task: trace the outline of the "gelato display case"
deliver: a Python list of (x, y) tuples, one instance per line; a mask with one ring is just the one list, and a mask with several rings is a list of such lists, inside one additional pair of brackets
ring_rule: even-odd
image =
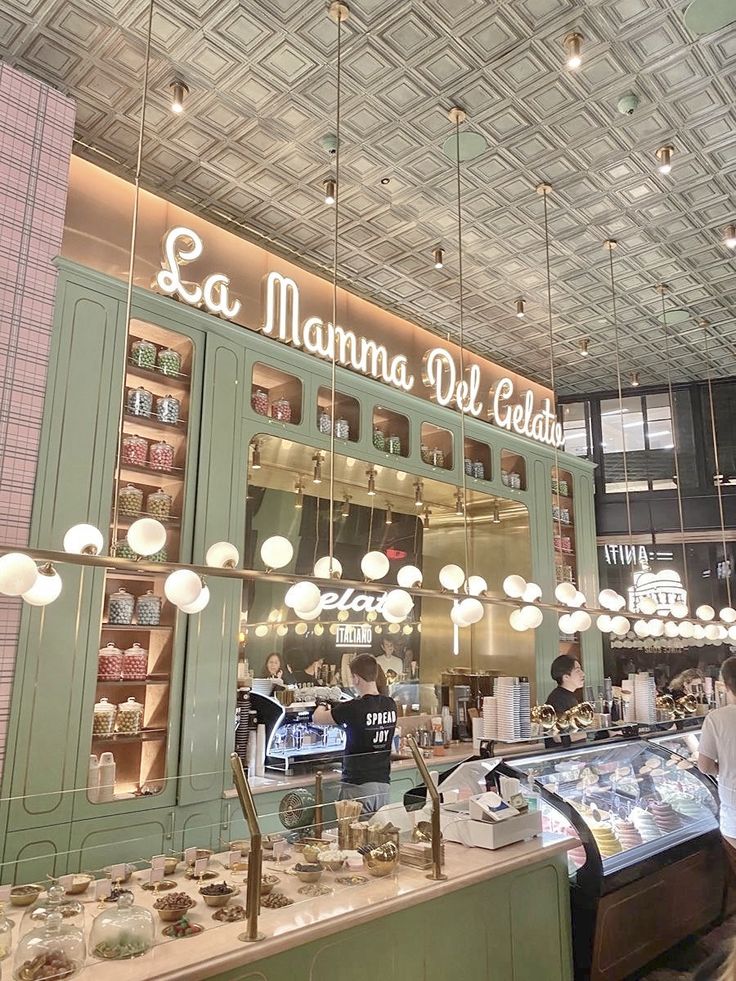
[[(578, 977), (611, 981), (627, 976), (678, 941), (716, 919), (721, 913), (725, 882), (718, 823), (718, 800), (715, 785), (669, 745), (637, 739), (519, 757), (501, 764), (509, 772), (536, 788), (541, 795), (544, 830), (570, 835), (579, 839), (580, 845), (568, 853), (571, 886), (576, 973)], [(693, 733), (666, 736), (687, 740)]]
[(697, 766), (697, 760), (702, 729), (673, 732), (651, 737), (651, 742), (664, 748), (669, 752), (685, 759)]

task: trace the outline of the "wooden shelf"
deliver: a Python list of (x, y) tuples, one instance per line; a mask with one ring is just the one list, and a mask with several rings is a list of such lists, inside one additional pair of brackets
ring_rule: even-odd
[(143, 680), (103, 680), (98, 678), (97, 683), (98, 686), (130, 686), (137, 685), (141, 686), (154, 685), (167, 685), (171, 682), (168, 676), (163, 675), (161, 676), (150, 676)]
[(129, 631), (133, 632), (166, 631), (171, 631), (174, 629), (173, 625), (163, 625), (125, 624), (117, 625), (107, 622), (102, 622), (101, 627), (101, 631)]
[(162, 482), (167, 483), (175, 482), (179, 484), (183, 483), (183, 469), (179, 467), (175, 467), (170, 470), (163, 470), (155, 469), (148, 465), (142, 465), (122, 464), (120, 472), (121, 481), (136, 482), (141, 475), (157, 478), (153, 483), (160, 487)]
[(173, 375), (164, 373), (156, 369), (148, 369), (139, 367), (132, 362), (128, 360), (126, 371), (129, 376), (142, 380), (146, 380), (169, 383), (183, 390), (188, 394), (189, 390), (189, 376), (185, 374), (177, 374)]
[(92, 736), (92, 743), (117, 742), (123, 742), (132, 743), (155, 740), (165, 739), (167, 734), (167, 728), (152, 728), (142, 730), (136, 734), (114, 733), (108, 736)]
[[(118, 514), (118, 527), (128, 527), (133, 523), (138, 520), (146, 517), (155, 519), (165, 526), (176, 527), (180, 526), (181, 520), (179, 516), (171, 516), (168, 518), (163, 518), (157, 515), (144, 511), (135, 515), (125, 514)], [(109, 523), (112, 525), (112, 521)]]
[(174, 434), (185, 435), (187, 431), (188, 421), (185, 419), (180, 419), (175, 423), (167, 423), (160, 420), (154, 416), (144, 416), (126, 412), (124, 415), (124, 423), (151, 430), (166, 435)]

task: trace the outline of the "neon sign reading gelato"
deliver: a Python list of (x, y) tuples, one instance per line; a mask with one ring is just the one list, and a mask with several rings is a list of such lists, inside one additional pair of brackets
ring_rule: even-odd
[[(390, 350), (386, 345), (316, 316), (303, 316), (298, 285), (293, 279), (273, 270), (265, 278), (264, 316), (259, 328), (263, 334), (284, 343), (382, 382), (406, 393), (413, 393), (417, 384), (407, 353)], [(490, 391), (483, 391), (480, 366), (472, 361), (462, 373), (455, 357), (444, 347), (434, 346), (424, 354), (421, 384), (429, 391), (431, 399), (441, 406), (450, 407), (476, 418), (488, 418), (497, 426), (540, 443), (559, 448), (564, 447), (564, 434), (549, 398), (543, 400), (541, 409), (536, 409), (533, 391), (527, 391), (519, 403), (512, 378), (502, 377)], [(236, 318), (241, 310), (241, 301), (233, 297), (230, 278), (222, 273), (210, 274), (199, 283), (184, 280), (181, 269), (200, 258), (204, 248), (202, 238), (191, 228), (176, 225), (164, 235), (162, 266), (155, 279), (156, 286), (164, 294), (228, 320)]]

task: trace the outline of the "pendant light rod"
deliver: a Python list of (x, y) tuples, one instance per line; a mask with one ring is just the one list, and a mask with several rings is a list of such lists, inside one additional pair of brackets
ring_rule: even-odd
[[(700, 322), (703, 329), (710, 416), (712, 440), (716, 475), (721, 474), (718, 446), (712, 383), (712, 376), (709, 341), (709, 331), (710, 321), (704, 318)], [(732, 594), (730, 582), (731, 569), (727, 549), (722, 492), (722, 480), (715, 480), (718, 501), (723, 559), (726, 573), (725, 578), (727, 593), (728, 606), (732, 607)]]
[[(340, 186), (341, 140), (342, 56), (342, 23), (349, 18), (349, 6), (340, 0), (335, 0), (328, 9), (329, 16), (337, 25), (336, 117), (335, 179), (334, 184), (334, 217), (332, 295), (332, 324), (337, 326), (337, 289), (339, 254)], [(330, 501), (334, 502), (335, 488), (336, 359), (337, 355), (336, 346), (333, 346), (331, 362), (331, 422), (329, 448), (330, 458), (329, 491)], [(330, 520), (328, 531), (328, 550), (330, 573), (334, 557), (334, 522)]]
[(629, 541), (633, 543), (627, 455), (626, 444), (626, 435), (624, 426), (623, 397), (619, 334), (616, 299), (616, 288), (614, 270), (613, 254), (618, 246), (618, 242), (612, 239), (604, 240), (603, 246), (609, 251), (609, 265), (611, 289), (614, 332), (615, 358), (622, 446), (622, 454), (624, 474), (626, 512)]
[(126, 372), (132, 310), (133, 286), (138, 227), (138, 220), (145, 126), (147, 109), (152, 40), (152, 25), (155, 0), (150, 0), (148, 10), (143, 78), (143, 86), (138, 129), (138, 141), (134, 179), (134, 189), (129, 260), (126, 290), (124, 322), (124, 366), (118, 410), (118, 424), (116, 450), (116, 465), (111, 536), (113, 545), (117, 541), (119, 524), (119, 491), (121, 484), (122, 463), (121, 454), (123, 435), (126, 392)]
[[(462, 385), (465, 380), (464, 313), (464, 278), (462, 224), (461, 178), (460, 169), (460, 126), (467, 120), (467, 114), (462, 108), (455, 106), (448, 111), (448, 116), (455, 129), (456, 159), (456, 199), (457, 221), (458, 262), (459, 314), (459, 377)], [(464, 540), (464, 569), (466, 578), (470, 575), (470, 555), (468, 530), (467, 499), (467, 476), (464, 464), (466, 435), (465, 420), (465, 411), (458, 397), (457, 406), (460, 413), (461, 433), (461, 449), (463, 464), (461, 469), (462, 479), (462, 509)], [(429, 516), (425, 511), (425, 527), (428, 527)], [(472, 665), (472, 647), (471, 649), (471, 667)]]
[(666, 302), (665, 298), (670, 289), (665, 283), (659, 283), (656, 288), (660, 295), (665, 345), (665, 357), (670, 419), (673, 443), (675, 476), (680, 530), (682, 538), (682, 550), (683, 572), (686, 594), (690, 596), (686, 548), (684, 533), (684, 516), (678, 453), (678, 440), (675, 417), (673, 390), (671, 372), (670, 347), (670, 332), (666, 317)]

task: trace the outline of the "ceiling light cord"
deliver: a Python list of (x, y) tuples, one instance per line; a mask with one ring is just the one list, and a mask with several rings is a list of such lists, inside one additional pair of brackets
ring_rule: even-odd
[(607, 240), (604, 244), (609, 253), (609, 264), (614, 332), (615, 359), (621, 433), (625, 491), (625, 497), (629, 543), (633, 546), (633, 540), (631, 514), (626, 438), (623, 416), (624, 415), (619, 332), (617, 315), (616, 292), (613, 257), (613, 253), (618, 243), (614, 240)]
[(672, 433), (679, 522), (682, 539), (682, 548), (683, 570), (685, 589), (689, 598), (689, 577), (688, 573), (686, 547), (684, 535), (684, 519), (678, 453), (678, 440), (675, 422), (675, 413), (670, 361), (669, 332), (666, 316), (666, 306), (665, 297), (668, 291), (667, 285), (662, 283), (657, 288), (661, 296), (662, 320), (664, 334), (666, 371), (670, 416), (670, 421)]
[[(459, 336), (460, 346), (459, 363), (460, 370), (459, 374), (461, 385), (465, 380), (464, 321), (464, 290), (461, 187), (460, 162), (460, 125), (466, 118), (465, 112), (455, 106), (450, 112), (450, 118), (455, 124), (456, 162), (456, 196), (457, 218), (458, 258), (459, 316)], [(465, 466), (465, 413), (463, 404), (458, 400), (458, 408), (460, 412), (461, 432), (461, 441), (460, 454), (462, 481), (465, 576), (470, 576), (467, 493), (467, 476)]]
[[(134, 180), (134, 193), (132, 217), (128, 274), (126, 287), (124, 348), (126, 361), (129, 341), (132, 310), (133, 282), (136, 253), (144, 136), (147, 107), (152, 43), (152, 26), (154, 6), (154, 0), (150, 0), (148, 12), (143, 80), (143, 91), (139, 121), (138, 142)], [(111, 541), (113, 545), (117, 542), (119, 521), (119, 489), (121, 485), (123, 424), (126, 398), (125, 379), (122, 381), (118, 411), (115, 487), (113, 506)]]
[[(341, 134), (341, 97), (342, 79), (341, 75), (342, 39), (342, 21), (348, 17), (348, 9), (346, 4), (339, 2), (331, 4), (330, 13), (336, 19), (337, 27), (336, 119), (335, 182), (335, 201), (333, 255), (332, 324), (335, 331), (337, 323), (337, 293), (340, 199), (341, 195), (340, 176)], [(330, 501), (334, 501), (335, 458), (336, 362), (336, 345), (333, 343), (331, 363), (331, 420), (329, 445), (330, 459), (329, 491)], [(334, 553), (334, 522), (330, 521), (328, 550), (330, 575), (332, 577)]]
[[(712, 375), (708, 332), (709, 322), (704, 320), (703, 325), (707, 380), (712, 439), (716, 472), (715, 476), (719, 477), (721, 473), (718, 447), (712, 384)], [(727, 550), (721, 480), (715, 479), (718, 502), (725, 577), (728, 607), (732, 607), (732, 598), (730, 580), (731, 568)]]
[[(549, 193), (552, 189), (551, 185), (544, 183), (537, 186), (537, 192), (542, 194), (543, 199), (544, 217), (547, 300), (550, 370), (550, 383), (555, 407), (557, 411), (556, 394), (556, 376), (555, 372), (551, 277), (551, 265), (547, 199)], [(559, 449), (555, 440), (554, 450), (556, 486), (555, 492), (557, 535), (557, 547), (553, 548), (553, 552), (558, 552), (563, 559), (562, 542), (561, 504), (559, 487), (560, 481), (559, 456)]]

